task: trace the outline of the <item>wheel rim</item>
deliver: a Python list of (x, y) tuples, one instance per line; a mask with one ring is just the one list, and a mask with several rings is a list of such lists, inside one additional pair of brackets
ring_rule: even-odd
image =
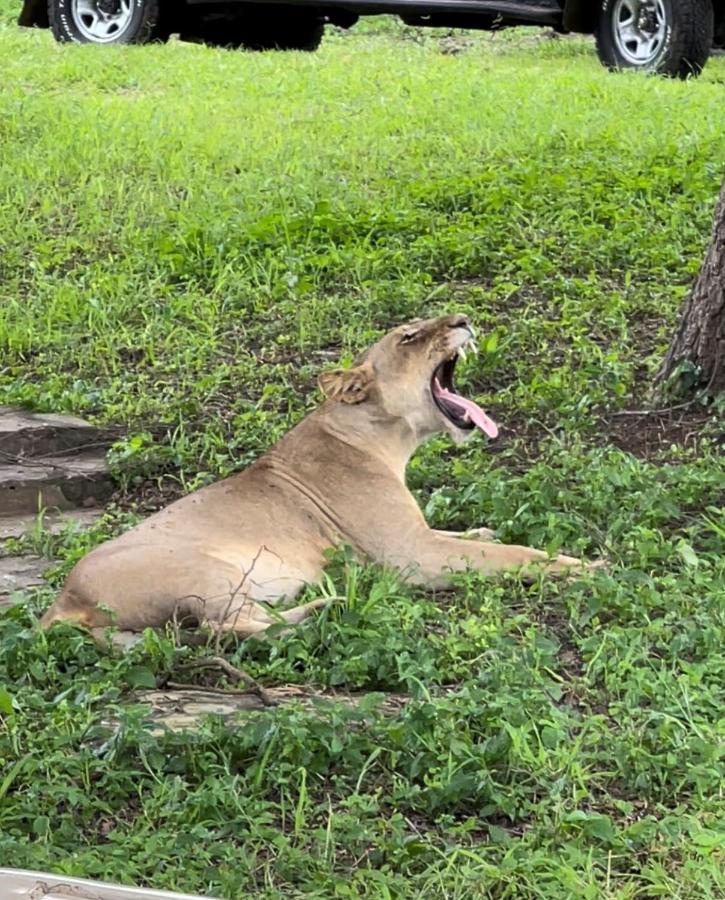
[(634, 66), (650, 66), (658, 57), (664, 44), (666, 29), (666, 17), (663, 0), (616, 0), (613, 9), (613, 35), (618, 52), (626, 62)]
[(133, 15), (132, 0), (71, 0), (71, 11), (74, 24), (83, 37), (90, 42), (101, 43), (116, 41), (127, 31)]

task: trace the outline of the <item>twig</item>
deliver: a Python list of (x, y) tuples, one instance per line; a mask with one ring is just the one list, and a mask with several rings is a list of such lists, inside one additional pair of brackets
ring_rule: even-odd
[(254, 695), (259, 696), (263, 704), (273, 706), (278, 705), (276, 701), (272, 700), (267, 696), (269, 701), (267, 704), (256, 690), (246, 690), (227, 688), (223, 688), (215, 686), (207, 686), (169, 681), (163, 681), (163, 687), (172, 690), (206, 693), (234, 696)]
[[(248, 691), (256, 693), (260, 698), (266, 707), (276, 705), (261, 685), (248, 674), (234, 666), (221, 656), (215, 656), (196, 659), (184, 664), (178, 664), (175, 668), (181, 671), (200, 669), (219, 669), (232, 680), (247, 685)], [(171, 682), (166, 683), (171, 687)], [(231, 693), (239, 693), (237, 690)]]
[(560, 444), (562, 444), (562, 438), (552, 429), (539, 419), (531, 419), (532, 423), (537, 425), (549, 434), (549, 436)]
[[(243, 575), (241, 580), (234, 590), (231, 592), (229, 600), (223, 613), (220, 619), (221, 626), (227, 621), (237, 596), (243, 589), (249, 577), (253, 572), (262, 553), (267, 550), (266, 545), (261, 545), (253, 559), (249, 569), (243, 569)], [(231, 632), (236, 632), (236, 627), (246, 601), (253, 605), (253, 601), (248, 597), (244, 597), (241, 604), (234, 613), (234, 617), (231, 627)], [(214, 648), (218, 655), (221, 650), (221, 642), (224, 629), (220, 627), (217, 631), (215, 638)]]
[(408, 825), (419, 837), (423, 838), (424, 836), (416, 825), (409, 817), (405, 816), (404, 820)]
[(0, 460), (7, 463), (33, 467), (66, 468), (66, 467), (48, 461), (59, 457), (70, 458), (80, 455), (88, 450), (97, 449), (108, 449), (109, 445), (108, 441), (98, 441), (89, 443), (65, 450), (59, 452), (36, 454), (31, 458), (25, 456), (21, 454), (13, 454), (0, 449)]
[(703, 396), (702, 392), (701, 394), (684, 403), (669, 407), (660, 409), (636, 410), (622, 410), (611, 413), (611, 417), (632, 416), (663, 416), (675, 411), (689, 407)]

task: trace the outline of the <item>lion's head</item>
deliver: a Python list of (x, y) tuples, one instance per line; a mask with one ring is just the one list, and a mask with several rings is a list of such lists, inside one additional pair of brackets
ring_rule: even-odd
[(492, 439), (498, 435), (497, 426), (478, 405), (456, 393), (453, 379), (456, 363), (467, 347), (476, 350), (472, 329), (466, 315), (451, 315), (435, 319), (412, 321), (391, 331), (357, 358), (352, 369), (338, 369), (322, 373), (319, 380), (322, 391), (329, 400), (349, 404), (376, 405), (386, 416), (405, 420), (420, 440), (439, 432), (446, 431), (460, 444), (478, 428)]

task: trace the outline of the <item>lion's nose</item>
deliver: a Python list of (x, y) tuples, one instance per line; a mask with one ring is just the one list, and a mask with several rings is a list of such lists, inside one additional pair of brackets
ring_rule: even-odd
[(447, 325), (451, 328), (463, 328), (461, 327), (469, 328), (469, 320), (467, 316), (462, 314), (457, 314), (448, 317)]

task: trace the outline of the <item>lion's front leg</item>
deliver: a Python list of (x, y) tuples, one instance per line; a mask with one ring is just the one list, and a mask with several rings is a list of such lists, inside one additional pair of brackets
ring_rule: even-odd
[(483, 527), (466, 530), (463, 532), (448, 531), (435, 529), (434, 533), (440, 536), (475, 541), (492, 541), (495, 535), (493, 530)]
[(549, 574), (573, 574), (584, 571), (588, 568), (583, 561), (573, 557), (562, 555), (551, 558), (544, 552), (521, 546), (482, 542), (451, 537), (431, 530), (425, 535), (420, 535), (414, 546), (407, 552), (401, 553), (395, 561), (396, 566), (406, 572), (411, 580), (431, 587), (442, 588), (450, 586), (453, 573), (471, 568), (486, 574), (495, 574), (506, 571), (517, 571), (530, 578), (543, 571)]

